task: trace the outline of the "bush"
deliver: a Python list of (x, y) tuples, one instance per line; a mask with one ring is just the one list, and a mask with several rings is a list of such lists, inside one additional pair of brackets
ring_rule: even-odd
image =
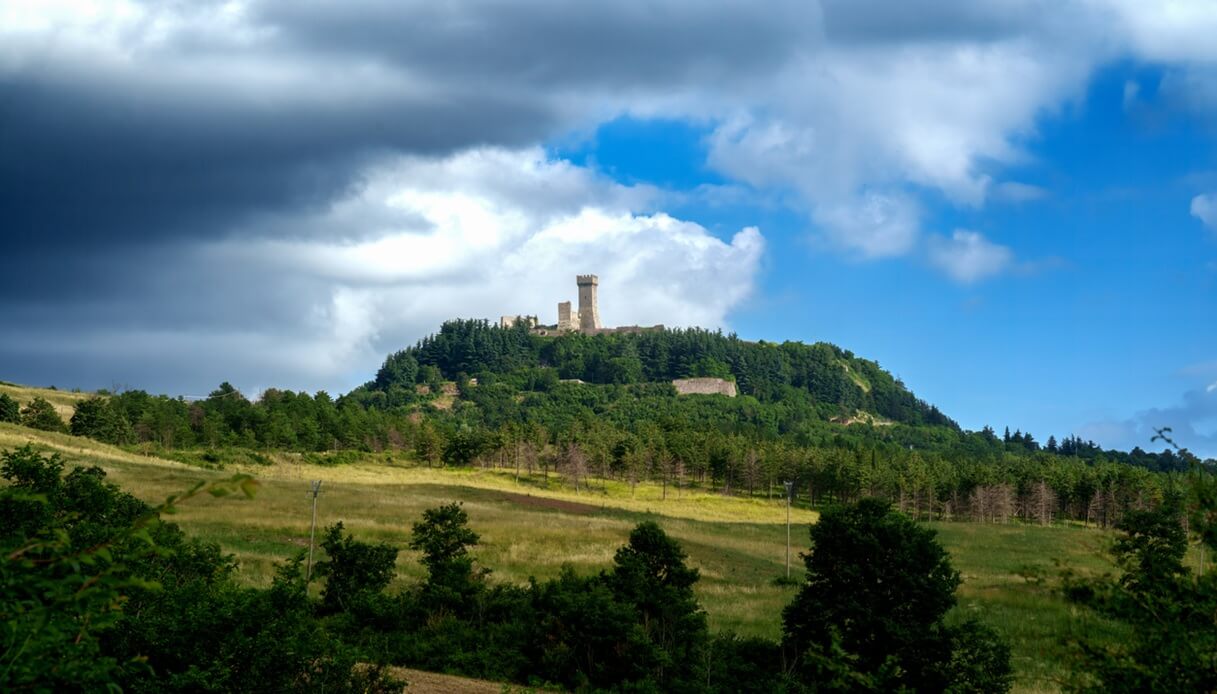
[(66, 431), (66, 426), (52, 404), (41, 396), (36, 396), (21, 412), (21, 424), (28, 427), (47, 431), (60, 432)]

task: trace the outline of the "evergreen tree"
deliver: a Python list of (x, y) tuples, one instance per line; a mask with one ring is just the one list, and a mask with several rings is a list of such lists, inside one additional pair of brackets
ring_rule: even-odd
[[(805, 556), (807, 579), (792, 603), (783, 612), (785, 643), (797, 659), (798, 676), (807, 686), (872, 691), (892, 691), (906, 688), (918, 691), (942, 691), (949, 687), (979, 691), (1003, 691), (1009, 688), (1012, 674), (1008, 649), (987, 629), (974, 622), (951, 628), (943, 619), (954, 603), (960, 575), (951, 567), (947, 553), (934, 539), (936, 533), (891, 510), (886, 502), (869, 499), (827, 511), (811, 529), (811, 549)], [(967, 660), (982, 659), (990, 665), (981, 673), (968, 666)]]
[(47, 431), (58, 432), (66, 431), (66, 427), (62, 419), (51, 403), (41, 396), (35, 396), (27, 406), (21, 410), (21, 424), (28, 427)]
[(676, 683), (688, 679), (697, 654), (707, 638), (706, 616), (697, 603), (693, 588), (699, 578), (699, 571), (686, 565), (687, 556), (678, 543), (667, 536), (656, 523), (648, 521), (638, 524), (630, 534), (628, 544), (617, 551), (612, 572), (607, 577), (608, 584), (619, 600), (636, 608), (646, 635), (656, 646), (662, 657), (656, 666), (655, 681), (664, 689), (671, 690)]
[(7, 423), (20, 423), (21, 419), (20, 412), (20, 408), (18, 402), (6, 393), (0, 393), (0, 422)]

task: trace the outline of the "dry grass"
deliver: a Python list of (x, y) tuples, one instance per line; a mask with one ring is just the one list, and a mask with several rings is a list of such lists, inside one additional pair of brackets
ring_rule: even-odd
[(73, 415), (75, 404), (94, 395), (93, 393), (64, 391), (18, 385), (0, 381), (0, 393), (4, 393), (15, 399), (23, 407), (37, 396), (42, 396), (52, 404), (59, 415), (66, 421)]

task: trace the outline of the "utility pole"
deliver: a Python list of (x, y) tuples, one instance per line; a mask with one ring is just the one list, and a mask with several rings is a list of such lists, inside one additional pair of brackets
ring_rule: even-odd
[(312, 497), (312, 517), (310, 529), (309, 549), (306, 574), (306, 585), (311, 579), (311, 569), (313, 561), (314, 540), (317, 512), (317, 500), (322, 482), (321, 480), (313, 480), (311, 483), (310, 493)]
[(786, 579), (790, 580), (790, 547), (791, 543), (790, 522), (790, 516), (791, 500), (793, 488), (793, 481), (785, 481), (784, 483), (786, 494), (786, 558)]

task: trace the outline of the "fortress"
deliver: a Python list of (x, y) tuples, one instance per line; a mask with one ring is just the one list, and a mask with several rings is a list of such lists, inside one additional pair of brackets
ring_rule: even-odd
[(649, 327), (635, 326), (603, 327), (600, 320), (597, 297), (598, 279), (597, 275), (577, 275), (576, 280), (578, 291), (578, 312), (573, 314), (571, 301), (558, 302), (557, 323), (552, 325), (541, 325), (536, 315), (505, 315), (500, 318), (500, 326), (506, 328), (522, 323), (528, 326), (534, 335), (548, 336), (574, 332), (591, 335), (606, 333), (635, 333), (653, 330), (663, 330), (663, 324)]

